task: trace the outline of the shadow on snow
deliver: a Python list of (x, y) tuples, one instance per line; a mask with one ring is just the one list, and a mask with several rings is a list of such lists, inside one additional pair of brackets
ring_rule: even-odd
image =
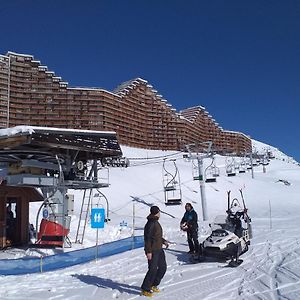
[(141, 290), (140, 287), (126, 284), (122, 283), (115, 282), (110, 279), (101, 278), (96, 276), (87, 275), (81, 274), (73, 274), (71, 276), (76, 278), (85, 283), (90, 285), (94, 285), (100, 288), (106, 288), (115, 289), (122, 293), (126, 293), (130, 294), (139, 295)]

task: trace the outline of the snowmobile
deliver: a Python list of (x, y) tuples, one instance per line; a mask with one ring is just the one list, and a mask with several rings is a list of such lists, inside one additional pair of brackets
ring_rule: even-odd
[(233, 267), (237, 266), (243, 261), (239, 259), (239, 256), (247, 251), (250, 244), (250, 240), (252, 237), (251, 220), (248, 215), (243, 196), (242, 191), (240, 190), (243, 202), (243, 208), (236, 197), (230, 202), (230, 190), (228, 193), (228, 208), (225, 215), (217, 216), (214, 221), (210, 226), (212, 231), (209, 237), (207, 237), (201, 245), (201, 249), (199, 259), (199, 261), (204, 260), (205, 257), (212, 257), (226, 260), (231, 259), (229, 266)]

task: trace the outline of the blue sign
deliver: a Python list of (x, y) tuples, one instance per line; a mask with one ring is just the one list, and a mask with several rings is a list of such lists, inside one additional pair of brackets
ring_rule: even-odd
[(47, 219), (49, 216), (49, 212), (47, 207), (46, 206), (43, 210), (43, 218)]
[(104, 228), (105, 215), (105, 211), (104, 208), (92, 208), (91, 211), (91, 228)]

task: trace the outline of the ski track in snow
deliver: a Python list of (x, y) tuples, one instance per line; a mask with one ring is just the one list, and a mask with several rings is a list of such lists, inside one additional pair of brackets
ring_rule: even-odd
[[(241, 268), (244, 271), (238, 292), (242, 299), (260, 299), (264, 300), (283, 299), (289, 299), (291, 300), (300, 299), (300, 245), (299, 240), (296, 234), (298, 230), (294, 230), (296, 236), (292, 236), (283, 244), (278, 241), (271, 242), (267, 240), (267, 241), (263, 243), (255, 244), (246, 256), (247, 258)], [(288, 234), (292, 233), (288, 230), (286, 230)], [(276, 236), (273, 231), (273, 236)], [(255, 254), (253, 248), (255, 248)]]
[[(297, 235), (298, 229), (293, 223), (291, 228), (284, 229), (284, 221), (281, 221), (278, 228), (257, 232), (254, 236), (250, 250), (242, 257), (244, 261), (242, 265), (236, 268), (226, 268), (224, 263), (217, 262), (193, 263), (189, 262), (187, 252), (187, 246), (184, 234), (176, 233), (176, 245), (172, 246), (170, 250), (166, 250), (168, 266), (168, 270), (161, 284), (161, 293), (155, 295), (155, 299), (201, 299), (210, 300), (259, 299), (264, 300), (287, 299), (291, 300), (300, 299), (300, 242)], [(64, 270), (49, 273), (20, 276), (15, 276), (15, 285), (20, 287), (24, 291), (20, 295), (15, 288), (10, 291), (11, 277), (1, 277), (1, 286), (5, 293), (0, 292), (0, 298), (9, 300), (28, 299), (36, 300), (41, 298), (41, 292), (44, 299), (58, 300), (65, 299), (77, 300), (82, 299), (82, 294), (86, 295), (85, 299), (144, 299), (140, 294), (139, 287), (146, 271), (146, 262), (142, 248), (137, 250)], [(290, 235), (285, 239), (285, 243), (280, 243), (279, 231)], [(57, 282), (66, 282), (66, 284), (57, 286)]]

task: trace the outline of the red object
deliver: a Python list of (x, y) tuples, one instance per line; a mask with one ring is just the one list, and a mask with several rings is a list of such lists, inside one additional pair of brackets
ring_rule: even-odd
[(64, 241), (64, 237), (68, 235), (70, 230), (55, 222), (47, 220), (48, 219), (42, 219), (40, 226), (40, 230), (38, 233), (38, 239), (37, 244), (46, 245), (63, 246)]

